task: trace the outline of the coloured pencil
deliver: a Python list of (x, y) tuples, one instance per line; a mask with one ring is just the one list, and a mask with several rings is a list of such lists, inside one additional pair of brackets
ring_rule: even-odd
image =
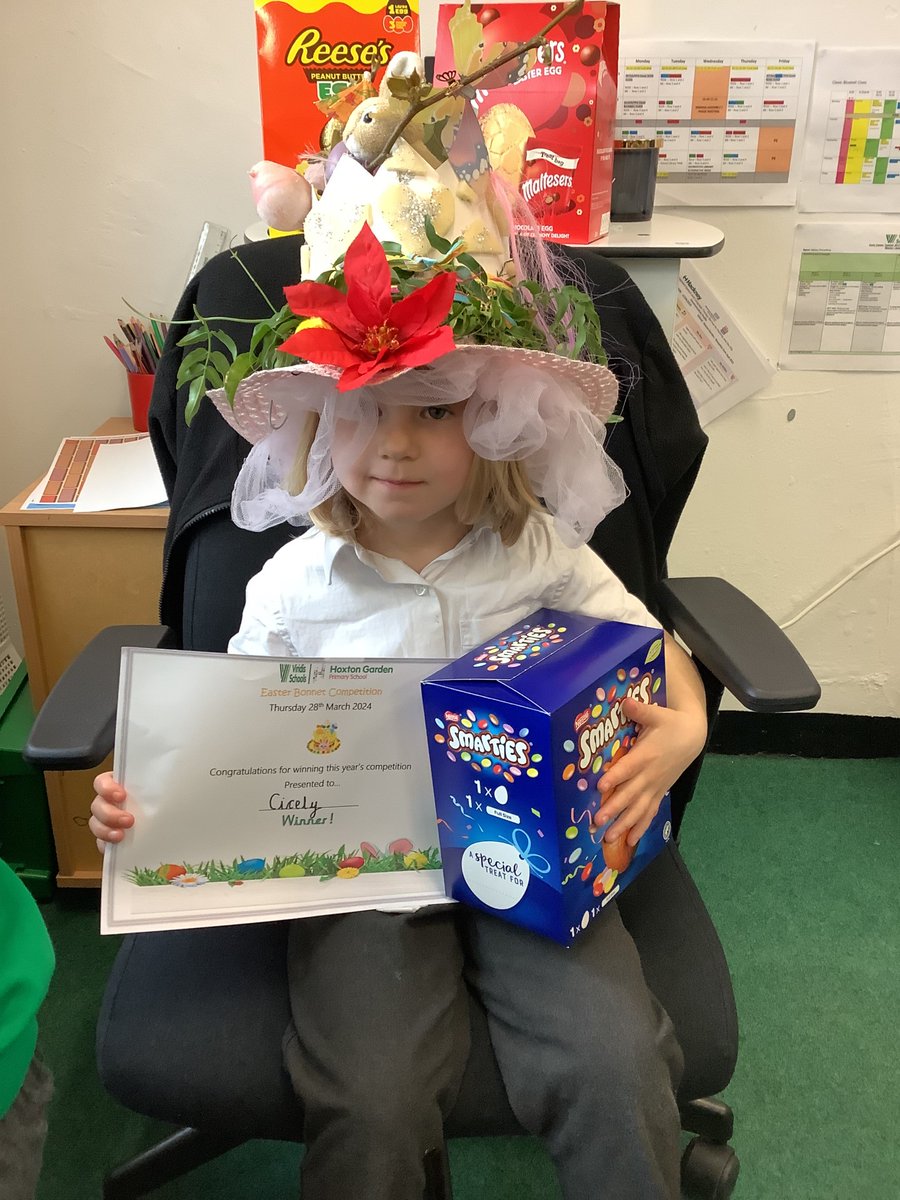
[(104, 341), (120, 362), (132, 373), (154, 374), (162, 353), (168, 329), (168, 325), (164, 318), (150, 316), (148, 328), (141, 319), (135, 317), (128, 321), (118, 318), (117, 323), (124, 340), (116, 334), (112, 339), (104, 335)]
[(133, 367), (128, 359), (110, 338), (104, 335), (104, 340), (116, 357), (119, 362), (126, 366), (129, 371), (133, 371)]

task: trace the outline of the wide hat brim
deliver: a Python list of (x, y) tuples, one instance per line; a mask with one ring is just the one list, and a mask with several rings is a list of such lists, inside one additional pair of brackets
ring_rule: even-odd
[[(209, 396), (224, 419), (242, 438), (255, 445), (282, 424), (299, 399), (297, 377), (308, 374), (339, 380), (341, 371), (334, 367), (308, 363), (299, 364), (257, 372), (243, 381), (236, 390), (233, 407), (228, 401), (223, 389), (210, 391)], [(462, 345), (455, 348), (451, 354), (494, 361), (500, 366), (514, 364), (545, 372), (561, 383), (579, 388), (588, 409), (601, 423), (605, 423), (614, 410), (618, 399), (618, 381), (615, 375), (605, 366), (539, 350), (485, 345)], [(380, 386), (410, 369), (406, 368), (379, 377), (374, 386)]]

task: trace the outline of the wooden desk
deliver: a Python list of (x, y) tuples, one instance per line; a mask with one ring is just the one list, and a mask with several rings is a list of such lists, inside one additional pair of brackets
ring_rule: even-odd
[[(85, 514), (20, 510), (34, 483), (0, 510), (0, 524), (5, 525), (31, 691), (35, 707), (40, 707), (56, 680), (80, 651), (105, 626), (121, 624), (157, 624), (162, 562), (162, 544), (169, 511), (165, 508), (131, 509)], [(62, 886), (95, 886), (99, 884), (101, 859), (87, 825), (95, 771), (45, 773), (45, 778), (59, 868), (58, 883)], [(122, 434), (134, 432), (128, 418), (112, 418), (94, 432), (98, 434)], [(109, 761), (97, 770), (109, 769)]]

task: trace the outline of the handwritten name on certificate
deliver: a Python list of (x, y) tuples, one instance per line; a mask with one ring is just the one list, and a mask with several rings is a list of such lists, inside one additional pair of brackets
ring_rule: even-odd
[(431, 660), (291, 660), (163, 650), (125, 649), (122, 655), (114, 773), (126, 790), (135, 825), (105, 854), (100, 932), (117, 933), (256, 922), (375, 908), (399, 908), (446, 901), (419, 683), (445, 663)]

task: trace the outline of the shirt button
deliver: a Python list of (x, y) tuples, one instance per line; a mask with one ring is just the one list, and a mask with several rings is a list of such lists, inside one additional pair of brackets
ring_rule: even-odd
[(426, 594), (427, 590), (428, 590), (426, 586), (420, 585), (415, 586), (415, 591), (418, 596), (422, 596)]

